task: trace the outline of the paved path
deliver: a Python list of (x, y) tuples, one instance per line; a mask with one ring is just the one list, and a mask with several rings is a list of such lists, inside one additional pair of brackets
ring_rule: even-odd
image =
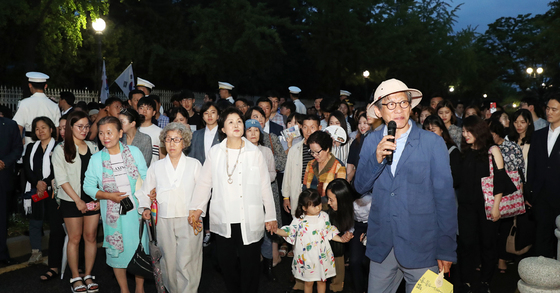
[[(7, 268), (0, 268), (0, 292), (34, 292), (39, 291), (43, 293), (49, 293), (70, 292), (69, 275), (70, 273), (68, 269), (63, 280), (52, 280), (48, 282), (41, 282), (38, 277), (48, 269), (44, 264), (28, 266), (23, 264), (18, 266)], [(199, 292), (205, 293), (207, 292), (211, 293), (226, 292), (222, 278), (215, 266), (215, 261), (212, 256), (212, 252), (213, 244), (209, 247), (204, 249), (204, 259), (202, 277)], [(261, 275), (260, 289), (259, 292), (274, 293), (283, 293), (292, 286), (291, 280), (290, 258), (285, 258), (274, 270), (279, 280), (274, 282), (268, 281), (264, 275)], [(97, 280), (100, 285), (100, 292), (104, 293), (109, 292), (120, 292), (116, 281), (113, 276), (112, 269), (105, 264), (105, 252), (103, 248), (99, 248), (93, 274), (97, 276)], [(517, 265), (512, 265), (505, 275), (496, 272), (492, 285), (492, 293), (514, 293), (519, 279), (517, 272)], [(342, 292), (353, 292), (349, 270), (346, 274), (345, 290)], [(146, 280), (145, 293), (156, 292), (154, 282)], [(129, 277), (129, 288), (134, 291), (134, 281), (132, 277)], [(8, 269), (16, 269), (8, 272), (3, 272)], [(404, 292), (401, 287), (398, 293)]]

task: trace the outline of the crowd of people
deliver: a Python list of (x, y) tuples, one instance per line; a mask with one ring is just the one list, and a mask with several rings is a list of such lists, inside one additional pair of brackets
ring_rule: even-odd
[[(348, 91), (340, 90), (340, 97), (319, 97), (309, 109), (300, 101), (300, 88), (289, 86), (289, 101), (272, 91), (255, 101), (231, 97), (232, 84), (219, 82), (219, 97), (207, 93), (202, 105), (196, 105), (194, 94), (186, 89), (172, 97), (173, 108), (163, 109), (159, 97), (151, 93), (154, 85), (141, 77), (125, 102), (112, 96), (102, 104), (77, 102), (72, 92), (62, 92), (55, 103), (44, 94), (49, 76), (32, 71), (27, 74), (32, 95), (22, 100), (12, 120), (3, 113), (0, 123), (0, 261), (10, 263), (6, 242), (7, 197), (16, 190), (12, 179), (19, 175), (25, 182), (21, 193), (23, 209), (29, 218), (30, 263), (42, 262), (41, 234), (44, 220), (50, 227), (48, 270), (38, 278), (46, 282), (60, 275), (63, 254), (67, 254), (71, 291), (95, 293), (101, 289), (93, 274), (97, 249), (98, 223), (102, 224), (107, 266), (111, 267), (122, 292), (129, 292), (126, 270), (140, 245), (148, 251), (148, 228), (157, 230), (157, 242), (163, 254), (161, 261), (163, 284), (168, 292), (197, 292), (201, 278), (203, 248), (213, 244), (215, 256), (228, 292), (258, 292), (260, 274), (276, 281), (275, 266), (289, 256), (295, 283), (290, 292), (320, 292), (344, 290), (347, 265), (355, 292), (395, 292), (404, 278), (409, 293), (425, 271), (457, 271), (459, 283), (454, 284), (459, 292), (489, 292), (494, 272), (504, 273), (514, 255), (505, 246), (513, 225), (534, 225), (536, 233), (518, 241), (532, 248), (524, 254), (555, 257), (555, 219), (560, 213), (559, 181), (560, 169), (560, 94), (550, 94), (545, 109), (546, 119), (538, 117), (542, 109), (536, 99), (526, 98), (511, 116), (495, 103), (468, 105), (434, 95), (427, 106), (420, 105), (424, 94), (393, 78), (380, 84), (366, 107), (355, 107)], [(522, 194), (523, 211), (514, 217), (504, 216), (502, 203), (515, 193)], [(135, 292), (144, 292), (144, 276), (135, 275)], [(62, 247), (67, 233), (68, 241), (66, 252)]]

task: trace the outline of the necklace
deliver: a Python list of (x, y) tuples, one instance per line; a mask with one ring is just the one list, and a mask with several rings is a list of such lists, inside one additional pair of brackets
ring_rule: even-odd
[(236, 161), (233, 167), (233, 169), (231, 173), (229, 173), (229, 166), (228, 151), (227, 144), (226, 146), (226, 171), (228, 178), (227, 182), (230, 184), (231, 184), (233, 183), (233, 179), (231, 178), (235, 171), (239, 158), (241, 151), (241, 147), (240, 147), (238, 155), (236, 159)]

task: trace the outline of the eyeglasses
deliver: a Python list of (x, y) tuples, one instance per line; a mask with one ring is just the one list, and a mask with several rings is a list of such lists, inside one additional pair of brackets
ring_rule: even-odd
[(170, 143), (173, 142), (178, 144), (179, 143), (183, 140), (183, 138), (177, 137), (174, 138), (170, 137), (166, 137), (165, 140), (166, 143)]
[(383, 104), (382, 105), (386, 106), (388, 110), (393, 110), (395, 109), (397, 104), (399, 104), (402, 109), (406, 109), (410, 106), (410, 102), (408, 100), (404, 100), (400, 102), (390, 102)]
[(316, 152), (310, 149), (308, 150), (310, 151), (308, 151), (310, 155), (314, 156), (314, 157), (319, 155), (323, 150), (322, 149)]
[(84, 130), (88, 130), (90, 129), (90, 125), (73, 125), (76, 126), (80, 131)]

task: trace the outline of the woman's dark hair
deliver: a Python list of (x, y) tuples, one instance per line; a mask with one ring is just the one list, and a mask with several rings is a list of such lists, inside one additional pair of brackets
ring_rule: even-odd
[(310, 145), (314, 143), (318, 144), (320, 146), (322, 150), (327, 151), (327, 150), (331, 151), (333, 143), (333, 140), (330, 135), (325, 132), (321, 131), (317, 131), (312, 134), (311, 134), (307, 140), (307, 144)]
[(144, 115), (139, 115), (137, 111), (132, 108), (125, 108), (119, 113), (126, 116), (129, 123), (136, 122), (136, 126), (134, 126), (138, 129), (144, 121), (145, 119)]
[(50, 134), (52, 138), (56, 138), (56, 128), (52, 120), (49, 118), (45, 116), (39, 116), (41, 117), (36, 117), (32, 122), (32, 126), (31, 137), (33, 141), (37, 141), (38, 139), (35, 133), (36, 126), (39, 121), (41, 121), (45, 123), (51, 130), (51, 134)]
[(224, 126), (225, 121), (229, 115), (234, 114), (236, 114), (242, 119), (243, 123), (243, 131), (244, 129), (244, 124), (245, 120), (243, 115), (241, 111), (238, 109), (234, 107), (227, 107), (219, 114), (218, 123), (218, 132), (220, 136), (221, 140), (222, 139), (226, 138), (227, 134), (223, 133), (222, 129)]
[(430, 125), (431, 126), (435, 126), (439, 127), (442, 131), (442, 136), (448, 148), (454, 145), (456, 145), (452, 138), (450, 136), (449, 132), (444, 123), (442, 119), (437, 115), (430, 115), (424, 120), (423, 127), (424, 130), (429, 130)]
[(476, 113), (477, 116), (480, 117), (482, 116), (482, 114), (479, 108), (475, 105), (471, 105), (467, 106), (464, 110), (464, 114), (463, 116), (467, 113), (468, 109), (474, 109)]
[(99, 130), (100, 126), (107, 124), (114, 124), (118, 132), (122, 130), (122, 125), (119, 119), (115, 117), (109, 116), (107, 116), (98, 121), (98, 128)]
[[(263, 132), (260, 129), (259, 132), (259, 138), (257, 144), (260, 145), (264, 146)], [(244, 132), (244, 137), (248, 138), (247, 137), (247, 128)]]
[[(368, 124), (370, 128), (370, 131), (372, 131), (371, 126), (369, 123), (367, 123), (367, 114), (365, 113), (361, 113), (358, 117), (357, 121), (356, 119), (356, 124), (359, 125), (359, 122), (361, 118), (365, 118), (366, 119), (366, 123)], [(361, 133), (358, 127), (358, 129), (356, 137), (356, 142), (357, 140), (359, 144), (364, 136), (365, 138), (365, 134), (361, 134)]]
[(204, 112), (209, 111), (207, 110), (211, 107), (214, 107), (216, 110), (219, 117), (221, 113), (221, 112), (219, 108), (211, 102), (206, 102), (208, 103), (204, 103), (201, 108), (200, 113), (202, 120), (203, 127), (204, 126), (206, 126), (206, 123), (203, 118), (204, 116)]
[[(491, 146), (494, 145), (494, 142), (487, 123), (481, 118), (477, 116), (469, 116), (463, 120), (463, 129), (469, 132), (474, 136), (475, 140), (474, 147), (476, 147), (476, 151), (480, 157), (488, 159), (488, 151)], [(466, 141), (463, 137), (462, 144), (462, 148), (461, 148), (464, 153), (471, 149), (475, 150), (472, 145), (466, 143)]]
[(174, 122), (174, 121), (176, 118), (178, 113), (179, 113), (188, 120), (190, 118), (189, 115), (188, 111), (183, 107), (174, 107), (169, 110), (169, 118), (170, 122)]
[(343, 104), (346, 106), (348, 112), (347, 115), (348, 115), (352, 114), (350, 112), (350, 108), (347, 102), (343, 100), (344, 101), (340, 101), (336, 103), (336, 107), (337, 111), (341, 111), (337, 109), (341, 107), (339, 106)]
[(321, 197), (316, 189), (307, 189), (302, 192), (299, 196), (298, 203), (298, 205), (296, 209), (295, 216), (298, 218), (304, 216), (305, 214), (303, 207), (307, 208), (311, 206), (314, 207), (322, 204), (321, 199)]
[(326, 188), (326, 192), (330, 191), (336, 196), (337, 204), (337, 211), (333, 210), (329, 211), (330, 219), (335, 223), (337, 228), (341, 232), (349, 231), (353, 227), (354, 223), (354, 218), (353, 201), (361, 196), (357, 193), (354, 189), (346, 179), (338, 178), (330, 182)]
[(329, 120), (327, 124), (330, 126), (330, 121), (333, 117), (337, 119), (340, 123), (340, 127), (345, 131), (347, 140), (343, 143), (341, 143), (341, 145), (345, 145), (350, 140), (349, 137), (348, 129), (345, 117), (343, 113), (337, 110), (335, 111), (333, 111), (330, 115)]
[(266, 117), (264, 112), (261, 107), (256, 106), (252, 106), (254, 107), (250, 107), (245, 113), (244, 119), (246, 120), (251, 119), (252, 113), (254, 111), (258, 111), (265, 119), (266, 121)]
[(450, 101), (446, 99), (439, 102), (436, 108), (436, 114), (438, 114), (439, 110), (443, 108), (448, 108), (451, 112), (451, 117), (450, 121), (453, 125), (456, 123), (457, 119), (455, 115), (455, 109), (451, 101)]
[(297, 123), (301, 125), (303, 125), (303, 122), (306, 115), (301, 114), (296, 112), (292, 112), (288, 117), (287, 121), (289, 122), (295, 117)]
[(534, 131), (534, 127), (532, 115), (530, 111), (526, 109), (519, 109), (512, 115), (512, 119), (510, 119), (509, 136), (508, 135), (509, 140), (518, 143), (519, 137), (521, 136), (517, 132), (514, 123), (521, 115), (528, 125), (525, 135), (526, 136), (522, 139), (521, 146), (531, 141), (532, 135)]
[(89, 124), (88, 116), (85, 112), (81, 111), (72, 111), (67, 118), (67, 122), (65, 128), (65, 136), (64, 140), (65, 142), (63, 147), (65, 159), (67, 163), (73, 163), (73, 161), (76, 156), (77, 151), (74, 142), (73, 137), (73, 133), (72, 129), (75, 123), (80, 120), (86, 118)]
[(505, 129), (503, 125), (500, 121), (499, 118), (503, 112), (502, 111), (498, 117), (493, 116), (489, 119), (487, 121), (489, 128), (490, 132), (492, 133), (492, 132), (496, 134), (501, 138), (505, 138)]

